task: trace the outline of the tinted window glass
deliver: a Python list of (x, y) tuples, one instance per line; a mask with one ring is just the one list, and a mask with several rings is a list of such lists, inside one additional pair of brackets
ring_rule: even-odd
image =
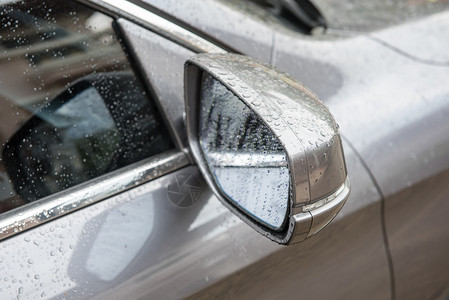
[(173, 147), (171, 140), (152, 103), (136, 78), (113, 31), (113, 20), (80, 4), (64, 1), (27, 1), (0, 6), (0, 213), (14, 208), (135, 162)]

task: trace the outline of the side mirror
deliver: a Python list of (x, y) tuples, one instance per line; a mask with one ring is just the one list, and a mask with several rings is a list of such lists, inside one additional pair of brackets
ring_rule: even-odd
[(287, 75), (248, 57), (232, 54), (200, 54), (187, 61), (185, 67), (185, 82), (186, 122), (190, 147), (193, 157), (206, 180), (221, 202), (260, 233), (281, 244), (297, 243), (316, 233), (329, 223), (341, 209), (349, 194), (350, 189), (338, 126), (328, 110), (311, 91)]

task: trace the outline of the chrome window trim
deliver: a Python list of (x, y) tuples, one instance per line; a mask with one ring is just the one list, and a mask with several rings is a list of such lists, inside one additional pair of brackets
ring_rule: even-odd
[(36, 201), (6, 212), (0, 215), (0, 241), (11, 236), (72, 212), (120, 193), (136, 186), (157, 178), (191, 164), (187, 154), (178, 150), (170, 150), (112, 172), (93, 179)]
[(75, 0), (91, 6), (102, 9), (103, 12), (108, 13), (112, 13), (119, 17), (131, 20), (148, 29), (197, 53), (205, 52), (206, 53), (226, 53), (227, 51), (211, 42), (187, 30), (182, 27), (167, 20), (162, 17), (135, 4), (124, 0)]

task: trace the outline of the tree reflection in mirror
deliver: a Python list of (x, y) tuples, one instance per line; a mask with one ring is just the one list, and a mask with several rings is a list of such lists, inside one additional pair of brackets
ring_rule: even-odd
[(271, 228), (277, 230), (281, 230), (286, 218), (289, 190), (289, 173), (285, 151), (277, 138), (258, 116), (220, 82), (206, 73), (203, 79), (201, 94), (201, 102), (199, 132), (199, 138), (201, 147), (208, 165), (216, 183), (226, 195), (229, 200), (240, 208), (252, 215), (254, 219)]

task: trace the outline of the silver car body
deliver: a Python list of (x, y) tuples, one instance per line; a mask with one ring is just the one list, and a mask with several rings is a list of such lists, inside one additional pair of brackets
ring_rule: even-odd
[[(41, 217), (42, 224), (22, 232), (27, 226), (24, 216), (32, 205), (10, 212), (0, 220), (2, 227), (11, 224), (7, 239), (0, 241), (0, 299), (51, 299), (201, 299), (218, 298), (265, 299), (285, 298), (290, 299), (445, 299), (449, 294), (449, 233), (447, 229), (449, 206), (449, 122), (449, 39), (441, 37), (449, 30), (449, 13), (443, 12), (366, 34), (335, 30), (330, 38), (311, 38), (282, 28), (247, 12), (217, 1), (147, 1), (139, 6), (123, 1), (92, 0), (85, 3), (117, 17), (120, 29), (147, 82), (153, 86), (166, 119), (176, 134), (177, 150), (167, 152), (82, 186), (83, 195), (75, 199), (69, 196), (80, 188), (71, 188), (66, 200), (53, 196), (47, 203), (60, 205), (64, 201), (72, 206), (51, 221)], [(184, 124), (183, 71), (185, 61), (197, 53), (229, 50), (255, 57), (289, 73), (315, 92), (339, 122), (352, 191), (346, 204), (337, 216), (323, 231), (295, 246), (280, 246), (263, 237), (226, 209), (212, 193), (189, 156)], [(192, 187), (201, 194), (185, 198), (189, 205), (172, 202), (172, 190), (190, 194)]]

